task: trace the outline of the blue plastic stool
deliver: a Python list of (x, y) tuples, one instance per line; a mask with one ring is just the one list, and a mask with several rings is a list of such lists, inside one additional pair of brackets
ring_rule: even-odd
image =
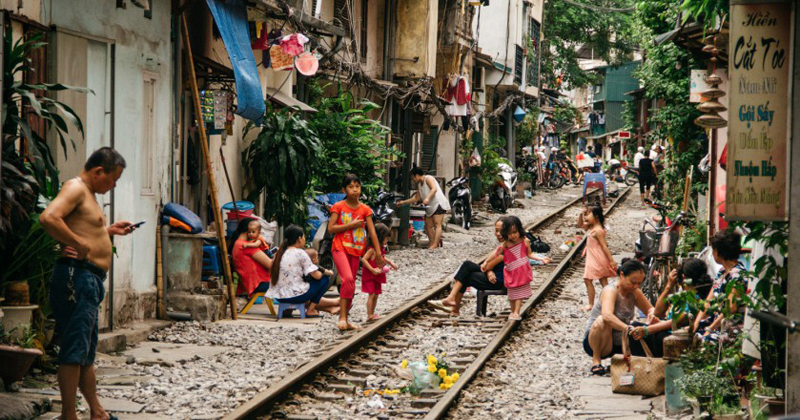
[(202, 279), (207, 280), (209, 276), (213, 275), (217, 276), (221, 275), (221, 265), (219, 249), (217, 245), (203, 245), (203, 254)]
[(281, 302), (277, 300), (278, 305), (277, 310), (277, 318), (282, 320), (283, 316), (283, 312), (288, 309), (295, 309), (300, 311), (300, 318), (305, 320), (306, 316), (306, 312), (305, 303), (289, 303)]
[(606, 175), (603, 173), (588, 173), (584, 175), (583, 194), (582, 202), (585, 203), (586, 199), (586, 192), (588, 187), (602, 188), (603, 192), (603, 205), (607, 204), (606, 203), (607, 197), (607, 184)]

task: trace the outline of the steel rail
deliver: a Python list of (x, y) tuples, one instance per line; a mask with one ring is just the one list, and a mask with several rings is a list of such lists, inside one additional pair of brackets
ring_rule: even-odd
[[(461, 393), (483, 368), (488, 361), (502, 346), (512, 333), (520, 326), (522, 321), (513, 321), (509, 320), (503, 329), (498, 332), (493, 339), (482, 351), (447, 392), (441, 396), (437, 404), (433, 406), (424, 418), (426, 420), (437, 420), (444, 417)], [(573, 259), (583, 248), (586, 242), (586, 236), (570, 250), (544, 283), (539, 287), (532, 297), (527, 300), (520, 310), (523, 320), (527, 318), (530, 311), (544, 299), (547, 293), (571, 264)], [(608, 216), (632, 189), (628, 186), (611, 205), (606, 212)]]
[[(394, 323), (408, 315), (413, 309), (424, 305), (430, 300), (443, 293), (450, 287), (451, 282), (449, 277), (444, 279), (439, 283), (390, 313), (381, 317), (378, 321), (356, 333), (346, 340), (306, 363), (298, 369), (224, 416), (222, 420), (233, 420), (252, 419), (256, 417), (266, 415), (273, 407), (277, 403), (290, 392), (332, 365), (338, 360), (351, 354), (356, 348), (380, 335), (384, 331), (391, 327)], [(559, 215), (584, 198), (580, 196), (560, 207), (538, 221), (525, 226), (526, 231), (538, 229), (546, 225)], [(592, 195), (598, 193), (600, 189), (595, 189), (586, 195)]]

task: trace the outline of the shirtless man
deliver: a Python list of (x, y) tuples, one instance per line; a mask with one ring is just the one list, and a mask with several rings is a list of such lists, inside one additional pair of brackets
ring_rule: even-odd
[(103, 281), (111, 264), (112, 250), (111, 235), (128, 235), (134, 228), (129, 221), (120, 221), (108, 226), (101, 208), (95, 198), (95, 194), (104, 194), (114, 188), (126, 165), (124, 158), (112, 148), (103, 147), (92, 154), (87, 161), (82, 172), (76, 177), (64, 183), (58, 195), (40, 216), (40, 221), (45, 230), (62, 245), (62, 257), (56, 262), (51, 279), (51, 305), (56, 322), (56, 330), (60, 338), (58, 380), (62, 402), (61, 420), (78, 419), (76, 409), (76, 394), (78, 386), (89, 406), (92, 420), (116, 419), (104, 410), (99, 401), (96, 392), (95, 373), (93, 367), (98, 336), (98, 309), (105, 296)]

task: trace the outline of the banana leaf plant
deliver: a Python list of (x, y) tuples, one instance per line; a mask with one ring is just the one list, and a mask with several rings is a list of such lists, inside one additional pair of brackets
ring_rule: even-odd
[[(242, 153), (242, 161), (250, 193), (247, 199), (256, 203), (262, 191), (265, 196), (264, 202), (265, 210), (263, 217), (268, 220), (275, 219), (282, 227), (293, 223), (304, 227), (306, 212), (306, 193), (312, 181), (321, 145), (317, 133), (308, 126), (307, 122), (299, 118), (294, 111), (283, 109), (276, 112), (267, 104), (267, 110), (257, 136)], [(245, 129), (245, 135), (256, 126), (250, 122)]]
[(56, 91), (71, 90), (87, 93), (90, 89), (67, 86), (59, 83), (51, 84), (46, 83), (32, 84), (24, 83), (24, 73), (33, 71), (31, 53), (46, 44), (42, 41), (42, 34), (34, 34), (26, 40), (20, 39), (14, 41), (11, 30), (7, 29), (3, 41), (4, 55), (3, 66), (2, 119), (2, 163), (0, 167), (0, 251), (7, 256), (12, 252), (18, 238), (26, 234), (31, 225), (30, 214), (37, 211), (40, 195), (54, 196), (58, 189), (58, 171), (45, 134), (33, 129), (27, 119), (31, 115), (43, 122), (47, 132), (57, 138), (66, 155), (69, 144), (75, 150), (75, 144), (69, 133), (70, 126), (75, 127), (82, 136), (84, 129), (79, 117), (69, 106), (45, 95)]

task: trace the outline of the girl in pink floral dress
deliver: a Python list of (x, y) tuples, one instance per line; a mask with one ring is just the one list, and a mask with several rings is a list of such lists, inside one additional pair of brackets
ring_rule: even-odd
[[(533, 279), (533, 275), (528, 258), (539, 260), (546, 264), (550, 262), (549, 258), (541, 258), (532, 253), (529, 241), (524, 235), (524, 230), (520, 219), (514, 216), (508, 216), (503, 219), (501, 234), (505, 241), (502, 246), (498, 248), (495, 254), (498, 257), (502, 254), (504, 265), (504, 280), (511, 308), (510, 320), (521, 320), (520, 312), (522, 300), (529, 298), (532, 294), (530, 284)], [(490, 258), (485, 271), (491, 270), (501, 259), (497, 258)]]
[(584, 281), (587, 289), (588, 299), (588, 305), (584, 307), (584, 311), (590, 311), (594, 305), (595, 295), (595, 289), (593, 281), (598, 278), (602, 287), (604, 287), (608, 284), (608, 277), (617, 277), (617, 265), (608, 247), (606, 240), (606, 231), (604, 225), (604, 217), (602, 208), (598, 206), (590, 206), (583, 211), (579, 217), (578, 223), (578, 227), (586, 229), (588, 236), (585, 248), (583, 254), (586, 258), (585, 263)]

